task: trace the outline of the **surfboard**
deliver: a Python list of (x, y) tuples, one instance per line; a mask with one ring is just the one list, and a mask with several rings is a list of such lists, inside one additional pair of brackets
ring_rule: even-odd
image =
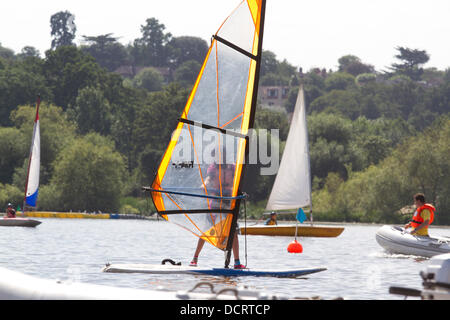
[(178, 265), (146, 264), (107, 264), (101, 271), (111, 273), (135, 273), (158, 274), (186, 274), (219, 276), (232, 277), (248, 276), (265, 277), (296, 277), (303, 276), (327, 270), (326, 268), (289, 269), (275, 269), (271, 270), (261, 269), (253, 269), (213, 268), (204, 268)]

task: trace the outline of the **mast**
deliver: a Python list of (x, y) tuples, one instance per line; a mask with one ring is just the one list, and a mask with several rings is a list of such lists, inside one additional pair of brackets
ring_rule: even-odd
[[(308, 155), (307, 159), (308, 171), (310, 173), (309, 182), (310, 186), (309, 190), (310, 208), (310, 223), (312, 227), (313, 225), (313, 219), (312, 198), (312, 178), (311, 171), (309, 147), (309, 136), (308, 131), (307, 129), (305, 130), (306, 134), (306, 150)], [(300, 79), (300, 87), (303, 92), (303, 96), (304, 94), (303, 79)], [(307, 128), (307, 123), (306, 116), (306, 105), (305, 103), (304, 115), (306, 128)]]
[[(252, 102), (250, 115), (248, 128), (251, 129), (254, 127), (254, 122), (257, 102), (259, 79), (261, 62), (262, 58), (262, 50), (264, 27), (266, 0), (262, 0), (261, 3), (260, 22), (258, 40), (258, 47), (256, 59), (256, 66), (254, 82), (254, 88), (252, 96)], [(236, 231), (238, 217), (239, 217), (241, 199), (238, 199), (235, 207), (233, 212), (233, 216), (227, 245), (226, 250), (225, 264), (224, 267), (228, 268), (230, 261), (232, 247)], [(245, 161), (248, 161), (249, 149), (249, 136), (247, 132), (246, 140), (245, 155)], [(245, 172), (247, 167), (244, 164), (241, 176), (241, 180), (245, 176)], [(242, 194), (241, 187), (241, 183), (238, 190), (238, 194)]]

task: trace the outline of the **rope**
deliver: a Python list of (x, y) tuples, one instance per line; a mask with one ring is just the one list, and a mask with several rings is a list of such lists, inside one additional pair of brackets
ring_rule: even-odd
[(247, 230), (246, 232), (247, 222), (246, 205), (246, 199), (244, 199), (244, 225), (245, 229), (244, 236), (245, 242), (245, 266), (249, 265), (248, 264), (247, 257)]

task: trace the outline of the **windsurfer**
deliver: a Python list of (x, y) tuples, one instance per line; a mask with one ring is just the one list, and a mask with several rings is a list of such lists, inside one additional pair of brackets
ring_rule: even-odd
[(16, 212), (11, 203), (8, 203), (6, 212), (7, 216), (7, 218), (16, 218)]
[[(235, 164), (224, 164), (212, 163), (207, 170), (207, 176), (204, 183), (204, 188), (215, 195), (226, 196), (230, 196), (232, 192), (235, 169)], [(239, 240), (238, 240), (237, 231), (234, 236), (233, 245), (232, 247), (234, 259), (234, 269), (242, 269), (246, 267), (240, 263), (239, 252)], [(199, 255), (206, 240), (199, 238), (195, 252), (192, 260), (189, 266), (197, 266)], [(228, 200), (208, 200), (210, 208), (221, 208), (228, 207), (232, 201)], [(223, 159), (226, 159), (225, 150), (222, 150)], [(238, 225), (236, 230), (239, 230)], [(220, 195), (220, 190), (222, 191)], [(214, 214), (212, 214), (213, 219)]]

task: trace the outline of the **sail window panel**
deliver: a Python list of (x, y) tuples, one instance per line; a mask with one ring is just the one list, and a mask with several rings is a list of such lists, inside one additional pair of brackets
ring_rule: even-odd
[[(203, 168), (199, 170), (197, 163), (195, 145), (201, 146), (201, 141), (195, 141), (197, 135), (203, 134), (196, 134), (198, 128), (184, 124), (179, 134), (178, 139), (171, 155), (170, 160), (161, 183), (162, 189), (166, 191), (172, 191), (197, 194), (203, 194), (202, 188), (203, 184), (202, 180)], [(193, 209), (208, 208), (207, 199), (194, 197), (183, 195), (169, 194), (164, 201), (166, 211), (175, 210), (183, 210), (189, 208)], [(194, 161), (196, 164), (194, 167)]]
[(241, 129), (242, 118), (241, 116), (244, 110), (245, 100), (248, 88), (249, 74), (251, 59), (244, 55), (221, 43), (218, 43), (218, 67), (219, 75), (218, 79), (219, 99), (219, 117), (216, 121), (218, 127), (222, 128)]
[[(184, 124), (172, 153), (170, 160), (161, 184), (162, 190), (187, 193), (187, 195), (169, 194), (164, 199), (164, 206), (166, 211), (175, 210), (230, 209), (235, 201), (195, 197), (188, 194), (228, 197), (233, 196), (233, 187), (236, 177), (235, 172), (238, 148), (242, 138), (222, 133), (216, 130), (206, 129), (193, 125)], [(210, 180), (206, 186), (208, 174), (212, 173), (216, 175), (214, 180)]]
[(252, 52), (254, 36), (255, 32), (255, 26), (249, 7), (244, 0), (229, 17), (219, 30), (217, 35), (226, 40), (230, 42), (248, 52)]
[(207, 57), (207, 61), (202, 75), (191, 104), (188, 111), (187, 118), (191, 120), (211, 125), (215, 125), (217, 121), (218, 106), (217, 105), (217, 70), (216, 51), (217, 41), (214, 41), (212, 45), (213, 46), (209, 56)]
[(227, 240), (227, 236), (229, 232), (229, 228), (232, 216), (231, 214), (217, 213), (206, 213), (204, 214), (178, 214), (169, 216), (169, 221), (178, 225), (189, 231), (195, 235), (202, 238), (221, 249), (224, 249)]

